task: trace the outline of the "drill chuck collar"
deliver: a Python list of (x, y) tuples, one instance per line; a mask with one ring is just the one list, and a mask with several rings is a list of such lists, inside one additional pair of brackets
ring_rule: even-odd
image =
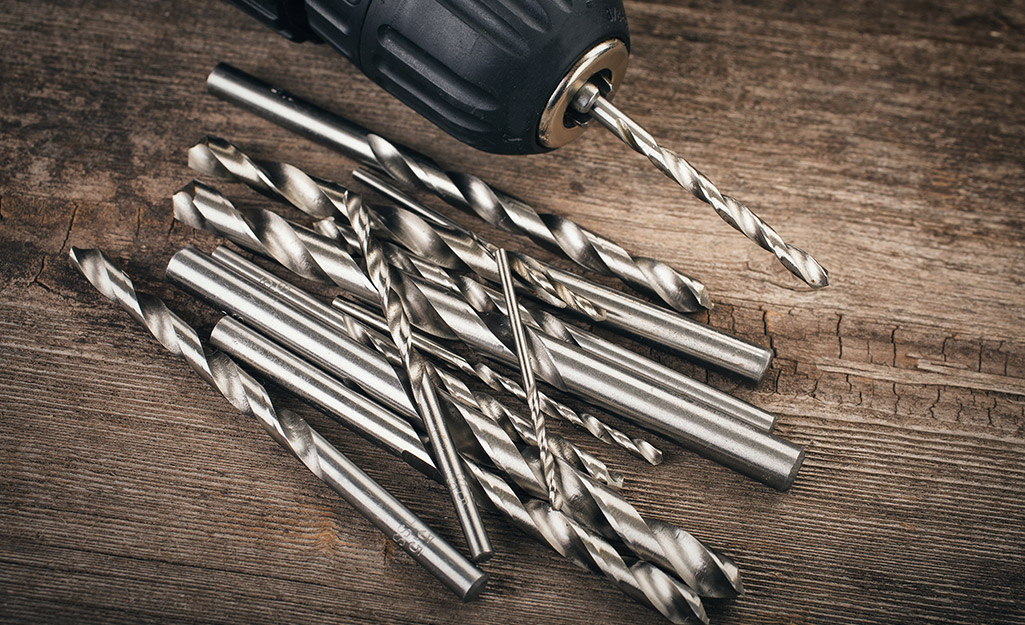
[(568, 104), (583, 82), (597, 76), (605, 89), (615, 88), (625, 71), (629, 40), (622, 0), (230, 0), (283, 35), (296, 41), (326, 41), (349, 59), (372, 80), (458, 140), (491, 153), (518, 154), (543, 152), (567, 143), (582, 131)]

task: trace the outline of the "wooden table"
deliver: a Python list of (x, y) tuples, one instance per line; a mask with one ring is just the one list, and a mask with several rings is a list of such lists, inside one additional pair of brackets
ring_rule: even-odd
[[(863, 3), (628, 2), (634, 55), (617, 103), (830, 269), (833, 286), (813, 292), (609, 135), (596, 129), (556, 153), (530, 157), (491, 157), (461, 146), (381, 92), (325, 46), (291, 45), (219, 1), (45, 3), (14, 0), (0, 15), (0, 622), (664, 623), (597, 576), (583, 572), (488, 513), (487, 522), (499, 553), (486, 567), (493, 579), (481, 601), (464, 606), (274, 444), (258, 426), (234, 411), (68, 266), (69, 246), (101, 246), (146, 288), (206, 333), (218, 316), (162, 282), (169, 255), (188, 242), (210, 250), (218, 241), (173, 222), (168, 197), (191, 178), (184, 150), (207, 132), (225, 136), (257, 156), (285, 160), (345, 182), (352, 163), (205, 94), (204, 77), (222, 59), (340, 111), (377, 130), (612, 237), (635, 253), (664, 259), (707, 283), (716, 306), (703, 320), (776, 352), (767, 380), (755, 386), (652, 351), (654, 356), (780, 415), (779, 433), (809, 450), (793, 490), (780, 494), (656, 438), (668, 452), (664, 466), (650, 467), (558, 425), (554, 426), (628, 475), (625, 493), (641, 511), (679, 524), (736, 558), (749, 592), (738, 600), (709, 603), (713, 623), (1021, 623), (1025, 615), (1025, 235), (1025, 9), (1020, 3), (943, 1)], [(278, 393), (453, 543), (462, 545), (444, 490), (312, 411)], [(273, 206), (246, 190), (229, 188), (243, 204)], [(481, 228), (500, 242), (521, 244), (513, 237)]]

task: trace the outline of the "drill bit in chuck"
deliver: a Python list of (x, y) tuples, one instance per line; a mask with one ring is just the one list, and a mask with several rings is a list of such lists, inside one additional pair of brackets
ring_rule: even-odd
[(329, 443), (303, 419), (285, 410), (276, 411), (264, 387), (222, 352), (207, 353), (195, 331), (155, 296), (136, 291), (131, 280), (98, 249), (73, 248), (70, 253), (71, 261), (99, 292), (122, 307), (170, 352), (184, 358), (193, 370), (241, 412), (257, 419), (272, 437), (383, 532), (465, 601), (477, 598), (487, 581), (487, 575), (467, 560), (375, 481)]
[(696, 197), (712, 206), (722, 219), (776, 257), (790, 272), (815, 289), (828, 286), (828, 272), (808, 253), (785, 242), (779, 234), (746, 206), (734, 198), (723, 194), (700, 172), (677, 153), (658, 144), (654, 137), (600, 94), (598, 87), (587, 82), (577, 93), (572, 105), (578, 112), (590, 115), (632, 149), (648, 158), (651, 163), (664, 174), (692, 193)]

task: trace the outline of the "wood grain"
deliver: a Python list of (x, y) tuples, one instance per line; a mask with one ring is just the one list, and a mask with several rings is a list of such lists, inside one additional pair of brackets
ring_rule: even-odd
[[(616, 239), (635, 253), (661, 258), (707, 282), (717, 306), (702, 319), (775, 351), (769, 378), (756, 387), (640, 346), (640, 350), (781, 415), (779, 432), (809, 449), (807, 462), (790, 493), (778, 494), (667, 443), (668, 461), (655, 469), (557, 428), (628, 475), (627, 496), (644, 512), (676, 522), (736, 558), (749, 593), (709, 607), (714, 623), (1019, 623), (1025, 620), (1025, 119), (1025, 6), (1001, 0), (981, 2), (628, 2), (634, 56), (617, 103), (731, 194), (750, 204), (789, 241), (813, 253), (831, 272), (833, 286), (814, 293), (614, 139), (596, 130), (555, 153), (532, 157), (486, 157), (453, 141), (380, 91), (324, 46), (290, 45), (220, 1), (48, 3), (12, 0), (0, 12), (0, 550), (0, 622), (225, 622), (658, 623), (656, 615), (488, 515), (498, 556), (485, 566), (493, 578), (481, 601), (463, 606), (176, 361), (68, 267), (69, 246), (101, 246), (149, 289), (205, 332), (217, 315), (161, 282), (165, 262), (184, 243), (211, 249), (215, 239), (173, 224), (168, 197), (190, 179), (183, 151), (208, 131), (229, 138), (256, 155), (294, 162), (318, 174), (347, 181), (350, 162), (205, 95), (202, 81), (222, 59), (345, 113), (366, 125)], [(326, 419), (278, 393), (447, 538), (461, 545), (444, 491)], [(229, 189), (240, 201), (270, 206), (246, 191)], [(523, 244), (508, 235), (481, 228), (500, 243)]]

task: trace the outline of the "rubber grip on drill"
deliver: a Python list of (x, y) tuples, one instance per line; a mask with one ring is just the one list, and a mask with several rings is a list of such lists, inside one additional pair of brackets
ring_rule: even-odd
[(493, 153), (517, 154), (547, 151), (536, 138), (541, 113), (556, 87), (573, 64), (597, 43), (616, 38), (630, 45), (622, 0), (307, 0), (307, 18), (313, 31), (353, 61), (368, 77), (451, 135), (473, 147)]
[(295, 42), (301, 42), (309, 40), (318, 40), (310, 28), (306, 18), (305, 6), (303, 0), (228, 0), (233, 4), (239, 7), (283, 36)]

